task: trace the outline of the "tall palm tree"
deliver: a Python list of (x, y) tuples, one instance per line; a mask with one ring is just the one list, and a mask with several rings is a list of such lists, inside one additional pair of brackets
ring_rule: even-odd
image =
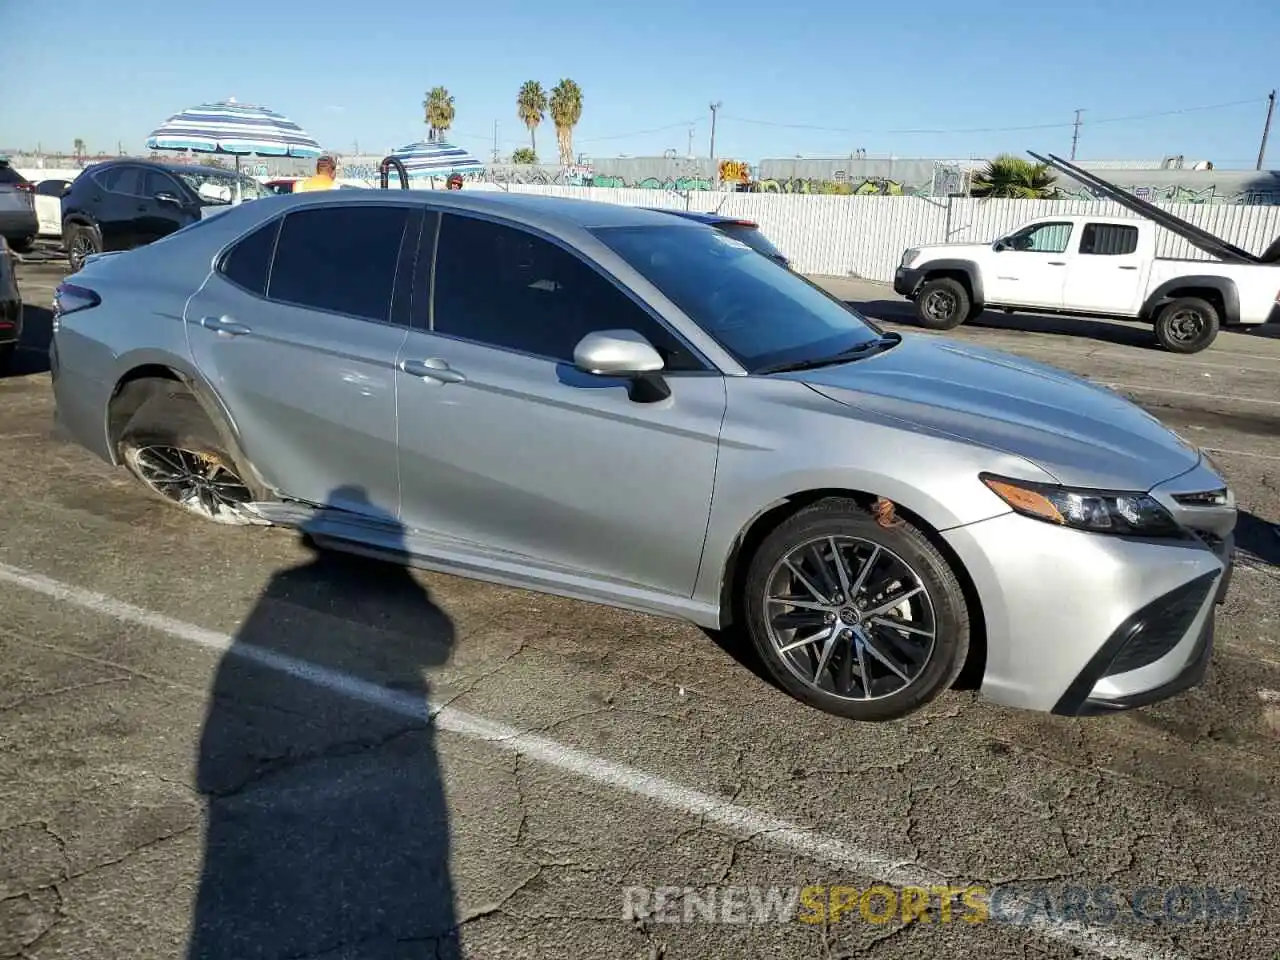
[(86, 154), (86, 142), (81, 138), (75, 138), (73, 144), (74, 156), (78, 159)]
[(517, 99), (517, 113), (519, 118), (528, 128), (531, 138), (531, 148), (536, 155), (536, 128), (545, 118), (548, 105), (548, 98), (540, 82), (530, 79), (521, 85)]
[(561, 80), (552, 90), (549, 103), (550, 113), (556, 130), (561, 166), (567, 166), (573, 163), (574, 156), (572, 140), (574, 128), (581, 118), (583, 106), (583, 97), (581, 88), (573, 80), (565, 78)]
[(429, 127), (429, 141), (443, 140), (443, 135), (452, 125), (455, 115), (454, 98), (444, 86), (435, 86), (427, 93), (422, 105), (424, 110), (424, 121)]
[(970, 192), (973, 197), (1035, 199), (1052, 199), (1056, 194), (1055, 175), (1051, 173), (1047, 164), (1037, 163), (1009, 154), (1001, 154), (989, 162), (984, 170), (974, 175), (971, 181)]

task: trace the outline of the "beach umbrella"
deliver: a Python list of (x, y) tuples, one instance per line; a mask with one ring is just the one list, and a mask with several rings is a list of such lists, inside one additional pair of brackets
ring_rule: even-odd
[(464, 174), (484, 171), (484, 165), (464, 149), (442, 141), (420, 141), (397, 148), (389, 156), (400, 161), (410, 180), (448, 176), (454, 173)]
[(240, 156), (253, 155), (303, 158), (318, 157), (323, 152), (319, 143), (288, 118), (264, 107), (240, 103), (232, 99), (194, 106), (173, 115), (150, 134), (145, 145), (152, 150), (191, 151), (197, 153), (235, 155), (238, 170)]

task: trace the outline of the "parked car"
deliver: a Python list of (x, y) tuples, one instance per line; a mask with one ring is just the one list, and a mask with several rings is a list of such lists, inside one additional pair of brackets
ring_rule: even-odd
[[(991, 308), (1136, 320), (1153, 325), (1157, 342), (1168, 351), (1189, 355), (1209, 347), (1222, 325), (1249, 326), (1280, 319), (1280, 240), (1259, 257), (1246, 252), (1057, 157), (1046, 160), (1144, 217), (1060, 216), (1035, 219), (991, 243), (935, 244), (914, 246), (904, 252), (894, 280), (895, 292), (914, 301), (920, 325), (937, 330), (951, 329)], [(1181, 235), (1192, 244), (1220, 258), (1218, 262), (1159, 257), (1156, 250), (1158, 224)]]
[(757, 251), (786, 266), (790, 266), (790, 261), (763, 233), (756, 222), (747, 219), (693, 211), (658, 208), (648, 208), (711, 226), (725, 234), (741, 241)]
[(8, 371), (21, 339), (23, 316), (23, 306), (16, 276), (16, 259), (4, 238), (0, 235), (0, 376)]
[(465, 191), (330, 191), (269, 198), (237, 207), (126, 256), (95, 257), (57, 289), (50, 364), (59, 420), (70, 436), (105, 461), (125, 467), (150, 493), (212, 522), (302, 527), (317, 543), (486, 580), (692, 621), (710, 629), (742, 624), (775, 681), (801, 701), (843, 717), (875, 721), (906, 715), (946, 690), (971, 662), (992, 701), (1071, 715), (1119, 710), (1163, 699), (1199, 681), (1210, 657), (1216, 608), (1230, 576), (1236, 503), (1224, 479), (1204, 456), (1134, 404), (1081, 378), (1025, 359), (920, 335), (889, 334), (807, 280), (700, 223), (638, 208), (549, 197)]
[(48, 179), (39, 181), (34, 184), (35, 199), (34, 203), (37, 216), (39, 237), (60, 237), (62, 229), (62, 198), (68, 191), (73, 181), (64, 179)]
[(34, 187), (27, 178), (11, 165), (7, 159), (0, 159), (0, 236), (6, 240), (9, 247), (23, 254), (31, 249), (38, 231), (38, 222), (35, 208)]
[(264, 182), (265, 189), (274, 194), (291, 194), (299, 178), (279, 178)]
[(128, 250), (151, 243), (240, 200), (255, 199), (271, 195), (262, 184), (250, 177), (218, 168), (130, 159), (105, 161), (86, 168), (76, 179), (62, 201), (63, 245), (74, 271), (80, 269), (86, 257), (99, 252)]

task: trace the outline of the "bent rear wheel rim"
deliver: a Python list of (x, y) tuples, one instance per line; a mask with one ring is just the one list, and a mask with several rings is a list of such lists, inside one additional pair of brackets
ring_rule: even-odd
[(1171, 339), (1181, 343), (1192, 343), (1204, 336), (1206, 326), (1205, 319), (1200, 312), (1193, 310), (1180, 310), (1172, 315), (1168, 325), (1168, 329)]
[(815, 692), (853, 702), (873, 702), (897, 695), (917, 682), (935, 656), (938, 628), (934, 601), (923, 578), (900, 556), (878, 543), (858, 537), (828, 536), (815, 538), (793, 548), (775, 564), (766, 582), (763, 618), (772, 648), (791, 674)]
[(209, 520), (229, 524), (245, 524), (248, 520), (240, 507), (254, 499), (248, 487), (235, 471), (208, 454), (168, 445), (150, 445), (130, 449), (128, 455), (134, 470), (143, 482), (156, 493), (183, 509)]

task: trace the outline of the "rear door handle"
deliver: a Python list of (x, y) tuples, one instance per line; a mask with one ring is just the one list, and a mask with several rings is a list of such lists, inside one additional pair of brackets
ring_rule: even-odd
[(1118, 269), (1132, 271), (1137, 270), (1137, 265), (1120, 265)]
[(1058, 266), (1064, 266), (1066, 262), (1062, 261), (1050, 261), (1047, 265)]
[(226, 316), (220, 317), (207, 316), (200, 319), (200, 325), (205, 328), (229, 336), (239, 336), (251, 333), (251, 328), (235, 321), (231, 318)]
[(438, 358), (431, 358), (424, 360), (401, 360), (398, 366), (400, 370), (412, 376), (435, 381), (446, 384), (456, 384), (466, 382), (466, 378), (462, 373), (451, 368), (446, 361)]

